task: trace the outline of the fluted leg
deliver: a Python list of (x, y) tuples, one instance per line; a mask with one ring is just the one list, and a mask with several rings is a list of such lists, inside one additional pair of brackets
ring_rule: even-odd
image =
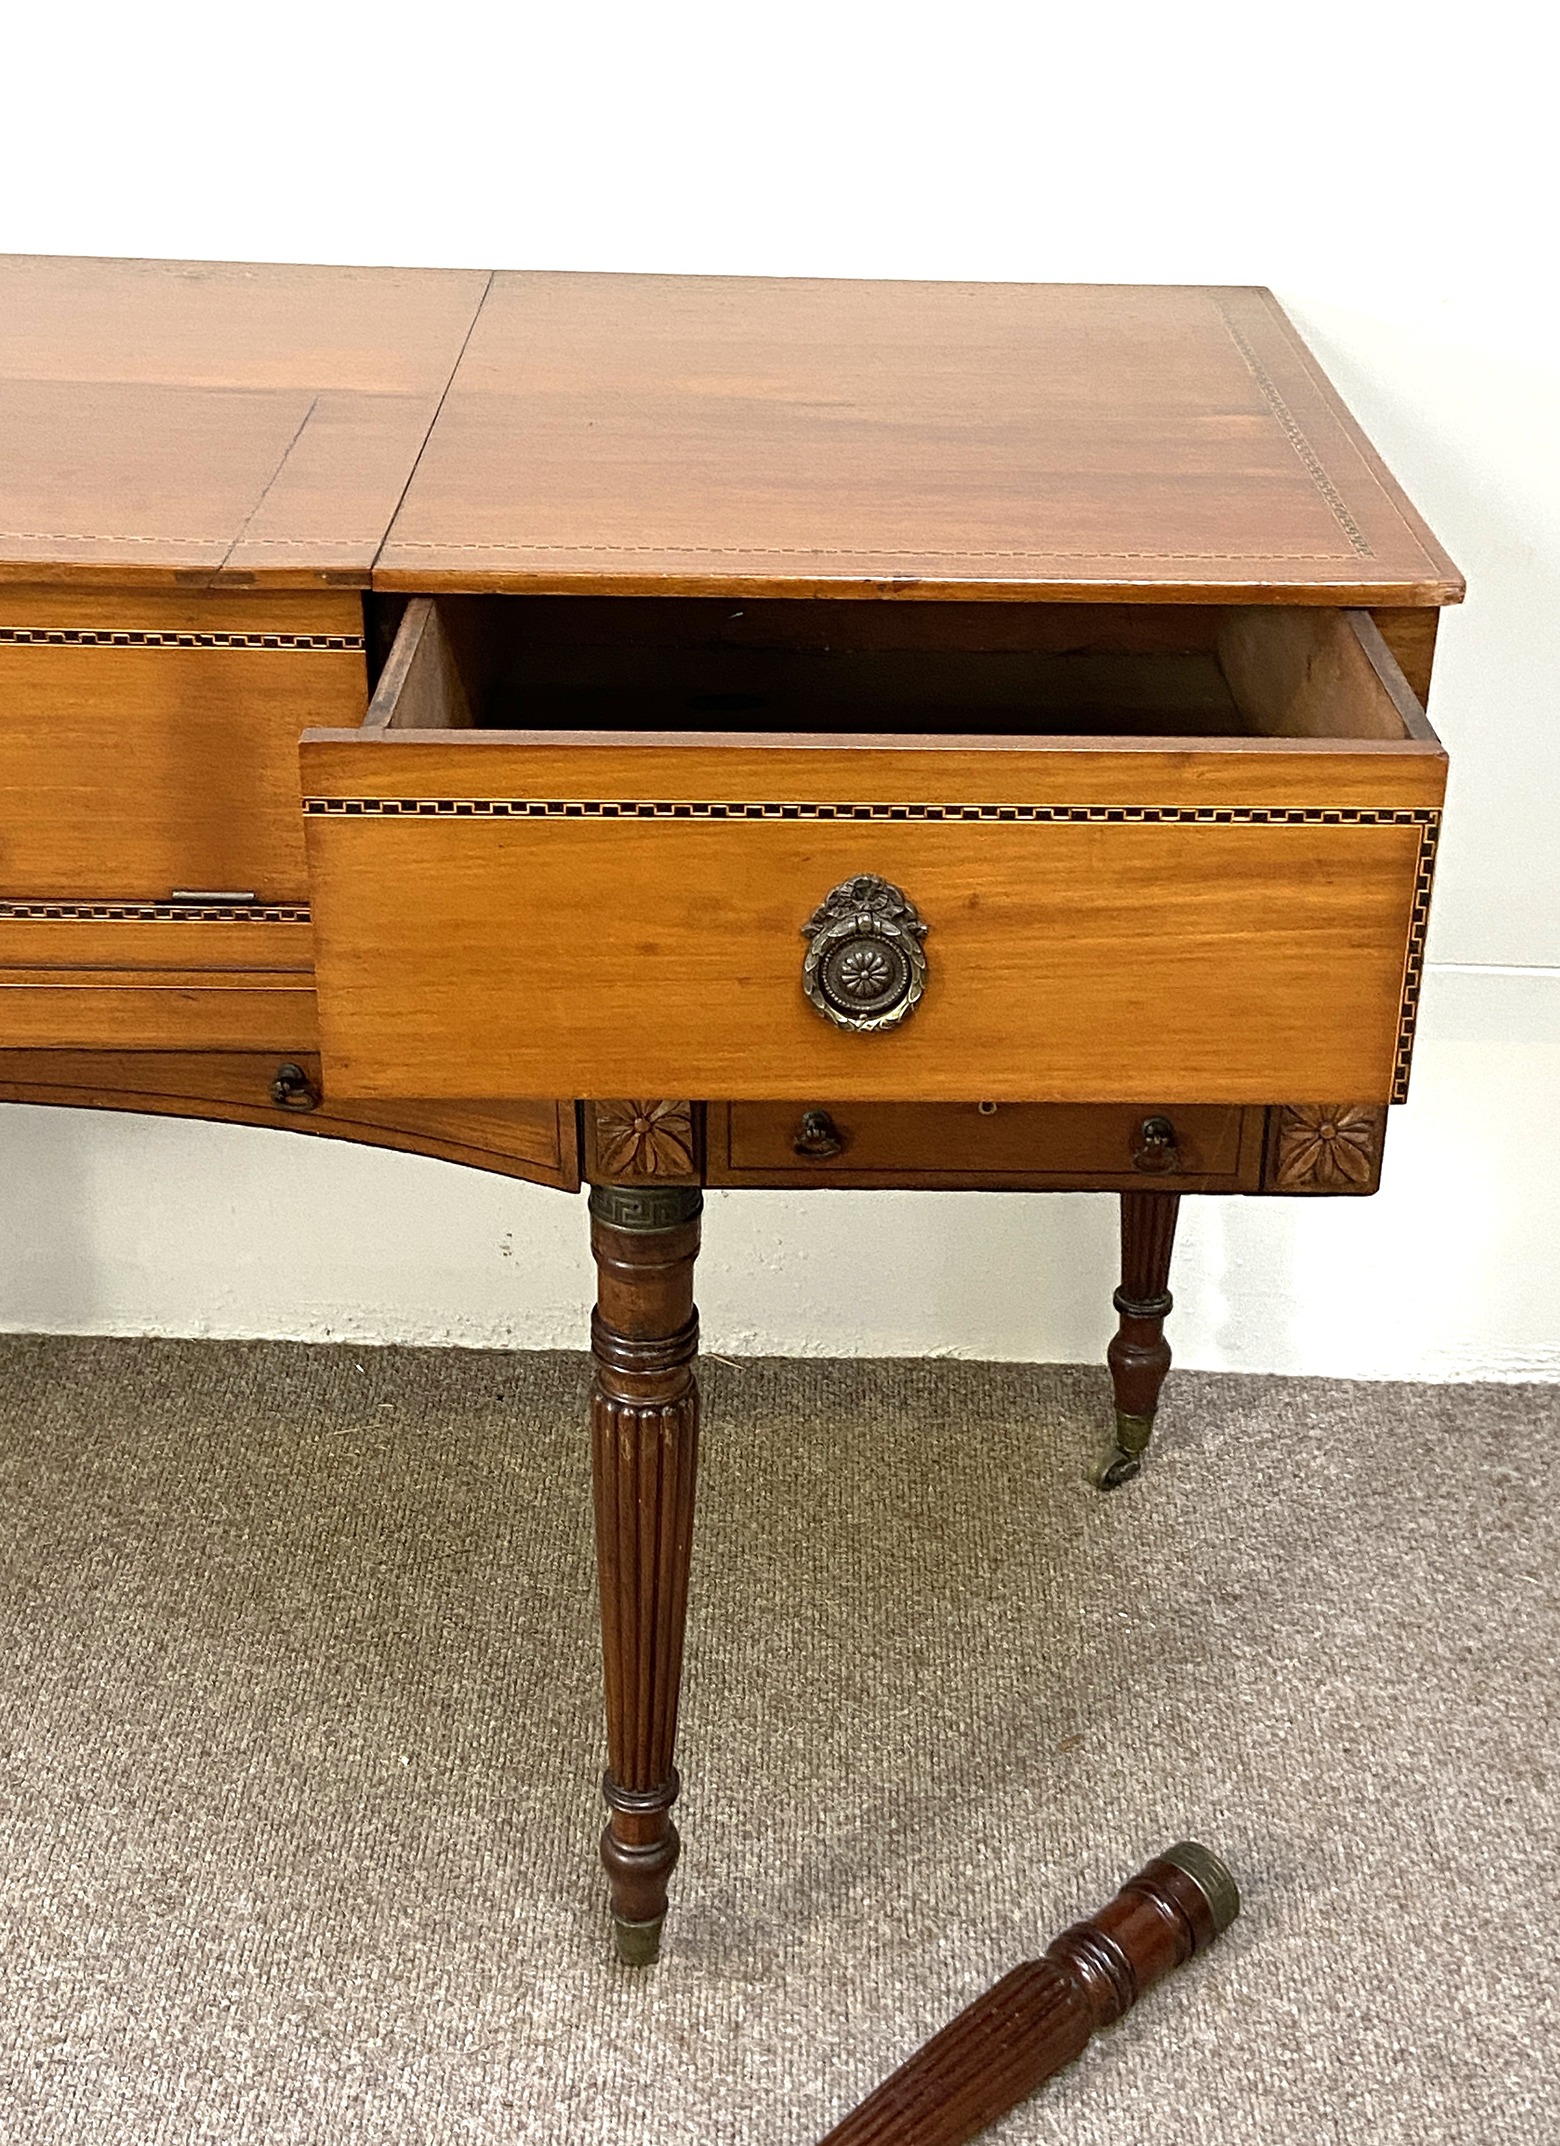
[(1155, 1982), (1209, 1946), (1240, 1912), (1237, 1884), (1220, 1860), (1200, 1844), (1183, 1841), (1146, 1865), (1101, 1912), (1063, 1932), (1042, 1958), (1014, 1969), (914, 2054), (871, 2095), (827, 2134), (820, 2146), (966, 2146), (1080, 2054), (1096, 2031), (1120, 2018)]
[(604, 1791), (610, 1814), (601, 1842), (620, 1959), (645, 1965), (656, 1958), (680, 1838), (669, 1814), (680, 1787), (673, 1763), (693, 1521), (699, 1397), (694, 1372), (699, 1328), (692, 1293), (702, 1197), (693, 1187), (593, 1187), (589, 1205), (599, 1296), (591, 1327), (595, 1374), (591, 1403), (597, 1546), (604, 1650), (608, 1751)]
[(1113, 1298), (1120, 1324), (1106, 1354), (1115, 1390), (1116, 1444), (1098, 1479), (1101, 1489), (1112, 1489), (1138, 1475), (1150, 1438), (1161, 1389), (1172, 1360), (1162, 1328), (1174, 1302), (1167, 1288), (1179, 1203), (1177, 1193), (1134, 1191), (1121, 1194), (1122, 1281)]

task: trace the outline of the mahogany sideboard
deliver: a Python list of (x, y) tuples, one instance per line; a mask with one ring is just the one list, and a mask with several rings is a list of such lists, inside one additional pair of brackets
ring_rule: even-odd
[(696, 1475), (694, 1266), (703, 1186), (985, 1187), (1118, 1193), (1123, 1231), (1108, 1488), (1139, 1469), (1166, 1369), (1171, 1243), (1183, 1194), (1368, 1194), (1377, 1184), (1387, 1109), (1405, 1095), (1446, 759), (1424, 716), (1438, 613), (1463, 584), (1270, 295), (1261, 289), (1063, 287), (380, 270), (12, 257), (0, 263), (0, 1097), (235, 1120), (411, 1149), (589, 1195), (599, 1286), (592, 1409), (609, 1761), (604, 1855), (621, 1956), (654, 1957), (677, 1847), (673, 1750)]

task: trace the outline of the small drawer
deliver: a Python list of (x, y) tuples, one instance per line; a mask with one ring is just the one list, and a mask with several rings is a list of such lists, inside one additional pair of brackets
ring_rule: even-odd
[(1387, 1101), (1405, 1082), (1445, 759), (1381, 634), (1362, 612), (1244, 608), (1092, 623), (1084, 606), (951, 605), (936, 648), (885, 649), (893, 607), (802, 602), (769, 608), (763, 648), (729, 645), (729, 606), (518, 599), (412, 600), (365, 725), (305, 738), (303, 756), (323, 1052), (333, 1092), (357, 1097), (690, 1094), (733, 1100), (884, 1102), (1263, 1103), (1273, 1096)]
[(109, 1049), (158, 1051), (224, 1051), (252, 1049), (296, 1054), (318, 1049), (313, 980), (299, 973), (231, 970), (209, 972), (74, 968), (67, 970), (0, 970), (0, 1049)]
[(297, 809), (296, 739), (309, 723), (359, 720), (367, 701), (362, 601), (354, 595), (79, 592), (8, 587), (0, 591), (0, 900), (7, 916), (31, 903), (166, 903), (173, 894), (242, 895), (263, 903), (305, 902), (308, 876)]
[(777, 1187), (815, 1183), (856, 1187), (937, 1186), (1043, 1189), (1254, 1191), (1260, 1181), (1265, 1113), (1262, 1109), (1203, 1105), (1154, 1107), (1005, 1104), (859, 1104), (819, 1101), (808, 1104), (742, 1103), (710, 1106), (707, 1121), (707, 1181), (712, 1185)]

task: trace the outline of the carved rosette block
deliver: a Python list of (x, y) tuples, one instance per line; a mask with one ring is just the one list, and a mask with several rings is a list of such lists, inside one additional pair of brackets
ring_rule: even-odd
[(1150, 1439), (1161, 1390), (1172, 1360), (1170, 1347), (1164, 1336), (1164, 1321), (1173, 1307), (1168, 1281), (1180, 1200), (1179, 1194), (1135, 1191), (1120, 1195), (1122, 1280), (1112, 1299), (1120, 1322), (1106, 1354), (1113, 1382), (1116, 1416), (1116, 1443), (1098, 1479), (1101, 1489), (1114, 1489), (1138, 1474)]
[(1197, 1843), (1185, 1842), (1146, 1865), (1102, 1911), (1062, 1933), (1040, 1960), (1024, 1963), (967, 2008), (827, 2134), (820, 2146), (964, 2146), (1020, 2104), (1045, 2081), (1080, 2054), (1096, 2031), (1120, 2018), (1153, 1983), (1206, 1948), (1239, 1914), (1236, 1883), (1217, 1857)]
[(603, 1788), (610, 1814), (601, 1842), (620, 1957), (628, 1964), (649, 1964), (656, 1956), (680, 1839), (669, 1815), (680, 1786), (673, 1762), (691, 1551), (698, 1435), (697, 1318), (692, 1292), (702, 1196), (695, 1187), (596, 1186), (590, 1196), (592, 1247), (598, 1274), (598, 1301), (591, 1325), (594, 1372), (591, 1409), (596, 1529), (604, 1659), (609, 1764)]
[(697, 1146), (693, 1102), (684, 1099), (604, 1100), (586, 1106), (590, 1139), (588, 1169), (593, 1181), (619, 1183), (647, 1180), (666, 1182), (697, 1182)]
[(1358, 1104), (1280, 1105), (1271, 1114), (1265, 1190), (1282, 1193), (1324, 1195), (1374, 1193), (1379, 1183), (1386, 1122), (1386, 1106)]

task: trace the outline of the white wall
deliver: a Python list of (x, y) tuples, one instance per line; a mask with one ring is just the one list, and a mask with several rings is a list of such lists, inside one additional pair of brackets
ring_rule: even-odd
[[(1432, 714), (1455, 757), (1413, 1101), (1394, 1117), (1385, 1190), (1374, 1203), (1193, 1202), (1177, 1269), (1181, 1362), (1376, 1375), (1560, 1375), (1560, 1138), (1560, 723), (1560, 310), (1550, 269), (1554, 192), (1548, 83), (1529, 6), (1209, 6), (878, 5), (481, 7), (80, 7), (10, 19), (0, 167), (0, 249), (675, 271), (1271, 283), (1470, 579), (1471, 601), (1446, 619)], [(241, 1129), (16, 1108), (0, 1113), (0, 1165), (12, 1224), (0, 1237), (0, 1324), (25, 1328), (577, 1343), (588, 1283), (579, 1203), (417, 1160)], [(1112, 1219), (1102, 1199), (744, 1194), (712, 1197), (701, 1295), (715, 1348), (1090, 1358), (1108, 1332)]]

